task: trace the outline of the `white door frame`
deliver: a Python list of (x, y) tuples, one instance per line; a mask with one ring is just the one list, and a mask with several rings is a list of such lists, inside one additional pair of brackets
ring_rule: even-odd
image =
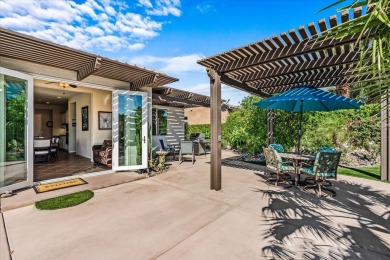
[[(149, 95), (145, 92), (137, 91), (115, 90), (112, 93), (112, 144), (113, 148), (112, 155), (112, 170), (117, 171), (147, 169), (148, 153), (148, 120), (149, 122), (148, 104), (147, 100)], [(118, 95), (122, 94), (142, 96), (142, 158), (142, 162), (140, 165), (124, 166), (119, 166), (119, 115), (119, 104)]]
[[(9, 186), (0, 187), (0, 193), (7, 191), (11, 191), (31, 186), (33, 185), (33, 172), (34, 174), (33, 165), (34, 160), (33, 145), (33, 136), (34, 122), (33, 118), (34, 114), (33, 95), (33, 77), (28, 74), (0, 67), (0, 73), (3, 74), (22, 79), (27, 80), (26, 99), (27, 105), (27, 109), (25, 117), (26, 125), (27, 136), (24, 137), (28, 139), (25, 141), (26, 145), (25, 149), (26, 153), (26, 159), (27, 173), (26, 180), (15, 184), (7, 185)], [(0, 149), (3, 149), (2, 146)]]

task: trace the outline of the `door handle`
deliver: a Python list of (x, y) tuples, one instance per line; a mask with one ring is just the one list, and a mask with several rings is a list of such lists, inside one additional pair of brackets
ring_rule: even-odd
[(144, 136), (143, 138), (143, 142), (146, 143), (146, 137)]

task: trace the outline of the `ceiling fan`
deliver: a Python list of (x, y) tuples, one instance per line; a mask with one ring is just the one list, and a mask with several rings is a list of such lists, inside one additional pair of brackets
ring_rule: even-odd
[(62, 93), (65, 97), (65, 88), (68, 87), (77, 88), (77, 85), (72, 84), (63, 82), (47, 82), (44, 84), (54, 84), (54, 83), (59, 85), (59, 86), (63, 88), (63, 93)]
[(44, 84), (52, 84), (56, 83), (57, 84), (61, 87), (65, 88), (68, 87), (77, 88), (77, 85), (72, 84), (63, 82), (47, 82)]

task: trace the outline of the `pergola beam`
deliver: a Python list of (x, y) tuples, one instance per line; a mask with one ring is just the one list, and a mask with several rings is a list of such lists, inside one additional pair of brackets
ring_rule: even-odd
[(210, 104), (205, 102), (201, 102), (188, 99), (184, 99), (176, 97), (161, 95), (153, 93), (152, 96), (153, 99), (163, 101), (170, 103), (179, 103), (191, 105), (195, 106), (210, 107)]
[(346, 44), (355, 43), (357, 39), (357, 36), (349, 36), (342, 39), (329, 39), (322, 42), (317, 42), (313, 40), (299, 42), (289, 46), (285, 46), (285, 47), (267, 51), (256, 55), (248, 56), (242, 59), (220, 64), (220, 65), (213, 67), (216, 71), (224, 73), (268, 63), (276, 61), (296, 57), (298, 52), (300, 56), (303, 55), (344, 45)]
[(338, 65), (349, 64), (355, 62), (359, 59), (359, 52), (350, 52), (348, 53), (344, 53), (342, 54), (324, 58), (325, 59), (313, 60), (308, 62), (300, 63), (294, 65), (281, 67), (282, 68), (277, 68), (270, 70), (263, 71), (251, 74), (248, 74), (236, 80), (245, 82), (249, 82), (263, 79), (292, 74), (293, 73), (305, 72), (314, 69), (321, 69), (333, 67), (337, 64)]
[(250, 86), (242, 82), (241, 82), (229, 77), (229, 76), (223, 74), (219, 74), (220, 76), (221, 81), (225, 84), (238, 89), (243, 90), (249, 93), (262, 97), (267, 97), (270, 96), (266, 93)]
[(307, 82), (320, 82), (327, 79), (339, 78), (343, 78), (350, 75), (349, 70), (347, 69), (337, 69), (335, 70), (328, 70), (319, 72), (313, 71), (314, 72), (309, 74), (298, 76), (293, 74), (293, 76), (286, 78), (277, 78), (271, 79), (272, 81), (266, 84), (262, 84), (259, 82), (258, 84), (254, 84), (254, 86), (264, 91), (268, 88), (273, 87), (281, 87), (281, 86), (294, 84), (297, 85), (303, 84)]
[(150, 75), (142, 78), (135, 81), (131, 82), (133, 88), (138, 89), (144, 87), (146, 87), (152, 85), (156, 83), (159, 77), (159, 74), (153, 74), (155, 75)]
[(86, 64), (80, 69), (77, 72), (77, 80), (80, 81), (84, 79), (93, 74), (100, 69), (101, 65), (101, 59), (100, 57), (96, 57), (94, 60)]

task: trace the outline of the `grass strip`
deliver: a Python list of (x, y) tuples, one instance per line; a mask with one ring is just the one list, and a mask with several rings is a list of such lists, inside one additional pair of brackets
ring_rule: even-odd
[(94, 193), (90, 190), (84, 190), (86, 191), (82, 191), (65, 195), (53, 198), (46, 199), (35, 203), (36, 208), (42, 210), (53, 210), (70, 207), (78, 205), (85, 202), (90, 199), (94, 196)]

